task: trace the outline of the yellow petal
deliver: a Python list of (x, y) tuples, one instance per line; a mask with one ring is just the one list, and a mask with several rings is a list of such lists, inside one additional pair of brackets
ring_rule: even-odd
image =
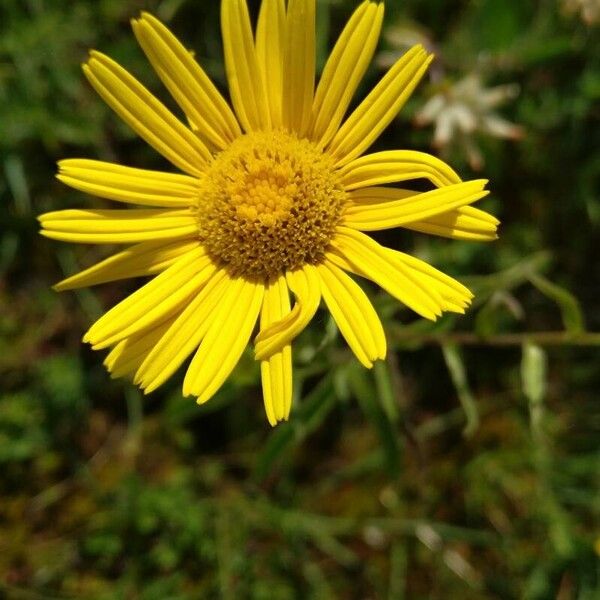
[(87, 64), (83, 65), (84, 72), (91, 84), (105, 101), (130, 127), (148, 143), (175, 165), (185, 172), (198, 176), (203, 172), (207, 161), (211, 159), (210, 152), (195, 134), (176, 118), (172, 113), (129, 73), (108, 57), (98, 52), (93, 51)]
[(427, 179), (437, 187), (445, 186), (460, 183), (461, 179), (451, 167), (439, 159), (426, 153), (406, 150), (393, 150), (369, 154), (355, 160), (343, 167), (340, 171), (341, 180), (347, 191), (355, 190), (360, 188), (400, 182), (417, 179)]
[(289, 0), (287, 14), (287, 32), (284, 53), (283, 80), (283, 124), (290, 131), (296, 132), (299, 137), (303, 137), (307, 131), (310, 123), (314, 93), (315, 73), (315, 0)]
[(435, 290), (442, 299), (441, 308), (452, 312), (464, 313), (466, 308), (472, 302), (473, 294), (464, 285), (425, 262), (407, 254), (390, 249), (384, 248), (384, 254), (389, 262), (396, 267), (403, 270), (417, 285), (431, 293)]
[(306, 264), (299, 270), (287, 273), (287, 284), (296, 297), (296, 302), (292, 311), (278, 321), (271, 324), (260, 331), (255, 340), (255, 360), (265, 360), (280, 350), (302, 332), (314, 315), (319, 305), (321, 297), (320, 288), (320, 280), (314, 266)]
[(205, 142), (216, 148), (223, 149), (241, 134), (239, 124), (229, 106), (210, 79), (191, 54), (160, 21), (144, 11), (140, 19), (132, 21), (134, 32), (142, 48), (159, 76), (191, 122), (195, 125), (197, 132)]
[(461, 240), (488, 242), (498, 238), (497, 231), (499, 221), (491, 215), (481, 210), (469, 206), (465, 206), (449, 212), (433, 216), (423, 220), (404, 225), (406, 228), (425, 233)]
[(348, 276), (330, 261), (326, 261), (317, 268), (321, 281), (321, 288), (324, 300), (338, 327), (350, 347), (360, 362), (367, 368), (371, 368), (374, 360), (386, 358), (386, 342), (383, 328), (376, 312), (363, 290)]
[(188, 209), (175, 210), (159, 209), (100, 210), (96, 209), (84, 210), (70, 209), (42, 214), (38, 218), (42, 226), (41, 234), (52, 239), (80, 243), (111, 244), (123, 244), (147, 241), (172, 240), (190, 237), (197, 232), (196, 219)]
[(476, 180), (468, 182), (452, 185), (424, 193), (409, 192), (392, 188), (364, 188), (350, 193), (349, 197), (352, 203), (347, 209), (344, 215), (344, 224), (350, 227), (365, 231), (369, 231), (392, 228), (427, 219), (475, 202), (486, 196), (490, 192), (483, 190), (488, 180)]
[(373, 90), (348, 118), (334, 137), (328, 149), (331, 154), (336, 158), (338, 166), (344, 165), (362, 154), (379, 136), (382, 132), (396, 116), (426, 71), (433, 57), (426, 52), (421, 46), (415, 46), (402, 57), (397, 62), (380, 81)]
[(222, 0), (221, 7), (221, 23), (226, 71), (233, 105), (243, 129), (247, 132), (258, 130), (268, 130), (271, 126), (269, 106), (267, 99), (266, 86), (258, 62), (256, 54), (246, 0)]
[[(292, 399), (292, 358), (291, 345), (287, 344), (278, 352), (274, 354), (267, 360), (261, 361), (261, 372), (264, 402), (265, 408), (269, 422), (273, 426), (282, 420), (287, 420), (291, 409)], [(261, 329), (279, 321), (290, 313), (290, 305), (288, 287), (284, 276), (280, 276), (277, 280), (266, 287), (261, 313)]]
[(389, 293), (426, 318), (433, 319), (443, 311), (464, 313), (474, 296), (464, 285), (421, 260), (406, 254), (380, 246), (364, 234), (341, 227), (341, 233), (333, 244), (336, 251), (329, 254), (328, 258), (340, 268), (371, 279), (383, 287)]
[(371, 279), (391, 295), (425, 318), (435, 321), (442, 314), (443, 302), (436, 288), (425, 289), (417, 285), (414, 278), (408, 270), (401, 265), (390, 262), (386, 249), (364, 234), (348, 228), (339, 227), (337, 235), (332, 241), (332, 247), (336, 251), (328, 255), (329, 259), (343, 268), (347, 266), (337, 262), (334, 255), (338, 254), (350, 263), (352, 272)]
[(329, 143), (339, 128), (355, 92), (364, 74), (370, 63), (378, 41), (384, 14), (384, 5), (365, 1), (356, 10), (348, 22), (334, 48), (324, 68), (315, 96), (312, 115), (311, 138), (324, 147)]
[(136, 373), (135, 383), (141, 386), (147, 394), (152, 392), (165, 382), (179, 367), (192, 352), (197, 348), (206, 334), (211, 323), (211, 316), (219, 304), (220, 300), (228, 286), (230, 281), (225, 271), (221, 270), (216, 272), (180, 315), (175, 320), (145, 359)]
[(117, 343), (105, 359), (104, 364), (110, 373), (112, 378), (121, 377), (135, 372), (146, 356), (161, 338), (168, 329), (172, 323), (174, 319), (168, 319), (153, 328), (145, 329)]
[(267, 96), (271, 117), (271, 121), (274, 128), (282, 127), (283, 65), (283, 58), (285, 45), (286, 25), (286, 12), (284, 0), (263, 0), (260, 10), (257, 27), (256, 38), (256, 52), (260, 69), (266, 85)]
[(105, 314), (92, 326), (84, 337), (84, 342), (88, 342), (96, 348), (106, 347), (177, 312), (189, 297), (201, 289), (206, 281), (211, 277), (215, 267), (205, 254), (203, 249), (199, 248), (188, 253), (149, 282), (122, 301)]
[(260, 311), (264, 290), (264, 285), (239, 279), (231, 281), (211, 319), (211, 323), (205, 336), (189, 367), (184, 381), (183, 390), (184, 395), (196, 395), (199, 403), (207, 402), (218, 390), (227, 378), (239, 360), (249, 340)]
[(59, 170), (58, 179), (73, 188), (100, 197), (121, 202), (169, 208), (184, 208), (196, 203), (198, 195), (198, 180), (188, 176), (133, 168), (100, 161), (84, 159), (67, 159), (58, 162)]
[(197, 240), (184, 240), (169, 243), (161, 242), (144, 242), (131, 247), (100, 262), (72, 276), (65, 279), (53, 286), (56, 291), (62, 291), (114, 281), (122, 279), (153, 275), (166, 269), (180, 257), (201, 246)]

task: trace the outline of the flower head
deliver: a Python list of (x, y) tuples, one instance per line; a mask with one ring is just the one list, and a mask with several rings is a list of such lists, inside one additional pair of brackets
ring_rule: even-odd
[(519, 140), (523, 135), (522, 127), (508, 121), (497, 114), (496, 108), (517, 96), (519, 92), (519, 85), (509, 84), (489, 88), (485, 88), (479, 76), (471, 73), (453, 85), (449, 85), (431, 98), (416, 115), (415, 120), (418, 125), (436, 124), (433, 143), (442, 150), (458, 145), (462, 147), (468, 157), (471, 167), (478, 170), (483, 167), (483, 158), (475, 140), (477, 133), (503, 139)]
[[(433, 58), (418, 45), (401, 57), (356, 109), (345, 116), (375, 50), (383, 18), (383, 5), (366, 0), (355, 11), (336, 44), (315, 90), (315, 0), (272, 0), (263, 0), (254, 36), (245, 0), (222, 0), (221, 24), (232, 109), (193, 57), (159, 20), (144, 12), (133, 24), (134, 33), (148, 58), (188, 120), (185, 125), (129, 73), (102, 53), (92, 52), (83, 70), (91, 84), (120, 117), (182, 173), (151, 171), (87, 159), (61, 160), (58, 179), (75, 189), (142, 208), (56, 211), (40, 216), (43, 236), (69, 242), (129, 245), (125, 250), (57, 284), (58, 291), (143, 275), (154, 277), (98, 320), (83, 337), (95, 349), (111, 349), (104, 363), (115, 377), (133, 373), (134, 381), (148, 393), (163, 384), (192, 354), (182, 391), (204, 403), (214, 395), (232, 371), (260, 322), (254, 345), (255, 358), (260, 361), (266, 412), (272, 425), (289, 417), (292, 395), (292, 341), (307, 325), (323, 300), (358, 360), (368, 368), (387, 353), (383, 326), (365, 293), (348, 273), (370, 279), (425, 318), (436, 320), (444, 311), (463, 313), (473, 296), (463, 285), (414, 257), (381, 246), (363, 232), (399, 227), (457, 239), (485, 241), (495, 239), (498, 220), (471, 205), (486, 195), (484, 179), (464, 183), (448, 165), (426, 153), (400, 150), (363, 154), (398, 113)], [(418, 192), (395, 184), (422, 178), (431, 182), (431, 191)]]

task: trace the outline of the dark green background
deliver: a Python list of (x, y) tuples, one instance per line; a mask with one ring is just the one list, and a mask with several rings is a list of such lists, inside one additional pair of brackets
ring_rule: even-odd
[[(125, 381), (111, 381), (101, 365), (103, 357), (79, 343), (90, 322), (137, 285), (137, 281), (60, 294), (51, 291), (51, 284), (102, 256), (102, 249), (50, 242), (38, 236), (35, 215), (47, 210), (104, 205), (54, 181), (55, 160), (68, 157), (94, 157), (153, 169), (166, 165), (114, 117), (87, 85), (78, 67), (91, 47), (115, 57), (167, 100), (136, 44), (127, 21), (145, 7), (166, 20), (220, 85), (224, 86), (217, 1), (2, 0), (0, 12), (0, 597), (23, 599), (355, 598), (360, 599), (590, 599), (598, 597), (598, 450), (600, 371), (597, 346), (599, 329), (598, 220), (600, 68), (598, 25), (586, 24), (560, 0), (387, 1), (386, 28), (400, 23), (425, 35), (435, 44), (442, 80), (426, 80), (376, 147), (430, 150), (432, 128), (413, 128), (412, 117), (429, 97), (476, 70), (487, 84), (518, 83), (522, 92), (500, 112), (523, 127), (526, 135), (518, 142), (475, 135), (487, 161), (481, 174), (472, 172), (460, 147), (450, 148), (447, 157), (464, 178), (488, 176), (493, 194), (482, 205), (502, 219), (501, 240), (490, 245), (453, 242), (399, 230), (382, 239), (412, 252), (465, 281), (478, 295), (467, 317), (448, 317), (433, 325), (420, 320), (374, 288), (368, 288), (384, 320), (392, 352), (387, 363), (368, 373), (350, 354), (324, 311), (295, 344), (297, 398), (291, 423), (270, 430), (263, 413), (257, 366), (248, 352), (220, 394), (203, 408), (180, 396), (181, 374), (147, 399)], [(357, 3), (353, 0), (319, 2), (319, 63)], [(359, 95), (382, 74), (373, 66)]]

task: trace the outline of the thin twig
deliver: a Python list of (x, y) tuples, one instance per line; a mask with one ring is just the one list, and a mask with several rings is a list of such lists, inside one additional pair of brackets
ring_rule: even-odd
[(442, 333), (426, 333), (396, 330), (392, 332), (391, 337), (395, 344), (413, 343), (429, 345), (441, 345), (450, 344), (476, 346), (492, 346), (499, 347), (520, 346), (527, 342), (542, 346), (600, 346), (600, 333), (593, 332), (577, 334), (561, 331), (536, 332), (505, 334), (499, 334), (491, 336), (483, 336), (468, 332)]

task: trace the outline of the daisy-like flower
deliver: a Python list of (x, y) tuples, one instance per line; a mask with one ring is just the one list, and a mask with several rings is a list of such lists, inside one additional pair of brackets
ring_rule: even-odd
[[(232, 371), (251, 338), (258, 320), (260, 332), (254, 339), (254, 357), (260, 361), (266, 411), (270, 424), (289, 418), (292, 398), (292, 341), (306, 327), (323, 300), (356, 357), (367, 368), (387, 354), (383, 327), (366, 294), (348, 273), (371, 280), (425, 318), (435, 320), (445, 311), (463, 313), (473, 296), (463, 285), (417, 258), (383, 247), (363, 232), (399, 227), (457, 239), (486, 241), (496, 238), (497, 219), (469, 205), (486, 196), (484, 180), (463, 182), (449, 166), (433, 156), (405, 149), (363, 155), (396, 115), (425, 72), (433, 57), (418, 45), (402, 56), (357, 108), (346, 117), (351, 100), (374, 54), (383, 19), (384, 5), (366, 0), (357, 8), (339, 38), (315, 90), (315, 0), (271, 0), (263, 0), (254, 35), (245, 0), (221, 0), (221, 17), (225, 62), (233, 110), (189, 52), (157, 18), (145, 13), (131, 24), (142, 49), (184, 113), (188, 124), (178, 119), (135, 78), (107, 56), (94, 51), (82, 69), (93, 87), (128, 125), (183, 173), (157, 172), (87, 159), (61, 160), (58, 179), (79, 191), (144, 208), (58, 211), (41, 215), (42, 234), (58, 241), (104, 244), (132, 244), (125, 250), (57, 284), (59, 291), (132, 277), (155, 276), (99, 319), (83, 337), (95, 349), (111, 349), (105, 363), (114, 377), (129, 374), (147, 394), (160, 386), (193, 354), (184, 378), (183, 392), (205, 403), (216, 393)], [(426, 178), (434, 189), (423, 193), (391, 185)]]
[(506, 84), (487, 89), (478, 74), (470, 74), (453, 85), (445, 85), (442, 90), (432, 97), (415, 116), (416, 125), (435, 124), (433, 144), (443, 151), (455, 146), (462, 147), (472, 168), (478, 170), (483, 167), (484, 159), (475, 139), (476, 133), (503, 139), (518, 140), (523, 137), (523, 128), (497, 115), (496, 108), (517, 96), (519, 92), (519, 86), (515, 84)]

